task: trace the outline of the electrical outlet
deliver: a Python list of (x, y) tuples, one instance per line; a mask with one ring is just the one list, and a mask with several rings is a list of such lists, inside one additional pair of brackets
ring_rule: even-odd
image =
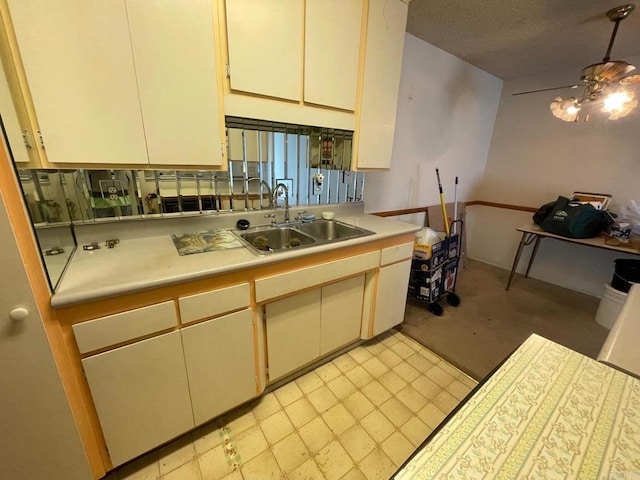
[[(274, 187), (280, 183), (284, 184), (287, 187), (289, 196), (288, 201), (291, 205), (295, 198), (295, 193), (293, 189), (293, 179), (286, 178), (284, 179), (276, 179)], [(278, 191), (278, 200), (282, 199), (283, 201), (284, 193), (282, 189)]]

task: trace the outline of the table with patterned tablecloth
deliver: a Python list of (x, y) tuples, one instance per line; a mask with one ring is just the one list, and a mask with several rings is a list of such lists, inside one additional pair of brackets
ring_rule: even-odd
[(485, 381), (465, 401), (422, 445), (394, 476), (394, 480), (440, 479), (445, 480), (501, 479), (508, 480), (561, 479), (640, 480), (640, 380), (632, 377), (535, 334), (530, 337)]

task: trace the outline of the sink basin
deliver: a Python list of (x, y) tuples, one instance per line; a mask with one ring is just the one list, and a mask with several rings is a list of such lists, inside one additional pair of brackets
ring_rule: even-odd
[(257, 228), (235, 233), (246, 242), (252, 249), (257, 251), (261, 254), (292, 248), (310, 245), (316, 243), (315, 239), (301, 232), (289, 227), (257, 227)]
[(238, 237), (255, 255), (262, 255), (270, 253), (287, 251), (290, 249), (294, 249), (327, 244), (373, 234), (374, 232), (356, 227), (337, 221), (336, 220), (314, 220), (310, 223), (297, 223), (278, 226), (261, 226), (242, 231), (238, 230), (232, 230), (233, 234)]
[(304, 223), (296, 226), (296, 229), (319, 240), (334, 240), (351, 238), (373, 233), (368, 231), (333, 220), (317, 220), (310, 223)]

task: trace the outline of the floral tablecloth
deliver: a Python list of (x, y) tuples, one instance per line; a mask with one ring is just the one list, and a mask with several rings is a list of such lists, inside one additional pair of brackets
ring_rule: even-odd
[(561, 479), (640, 480), (640, 380), (634, 378), (539, 336), (533, 334), (481, 387), (422, 449), (393, 478), (397, 480), (415, 479), (462, 480), (485, 479), (524, 480)]

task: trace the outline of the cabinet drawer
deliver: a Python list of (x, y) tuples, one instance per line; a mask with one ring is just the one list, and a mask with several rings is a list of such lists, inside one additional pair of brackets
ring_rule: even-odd
[(113, 345), (177, 326), (177, 319), (174, 301), (166, 302), (120, 313), (73, 325), (73, 330), (80, 353), (85, 353)]
[(382, 249), (381, 253), (380, 266), (383, 266), (398, 262), (412, 257), (414, 244), (412, 243), (407, 243), (399, 245)]
[(377, 268), (379, 264), (380, 251), (372, 252), (330, 262), (260, 279), (255, 281), (256, 295), (256, 302), (260, 303), (266, 300), (311, 287)]
[(180, 298), (178, 299), (182, 323), (186, 323), (204, 318), (211, 317), (248, 306), (250, 303), (250, 292), (248, 282), (228, 287)]

